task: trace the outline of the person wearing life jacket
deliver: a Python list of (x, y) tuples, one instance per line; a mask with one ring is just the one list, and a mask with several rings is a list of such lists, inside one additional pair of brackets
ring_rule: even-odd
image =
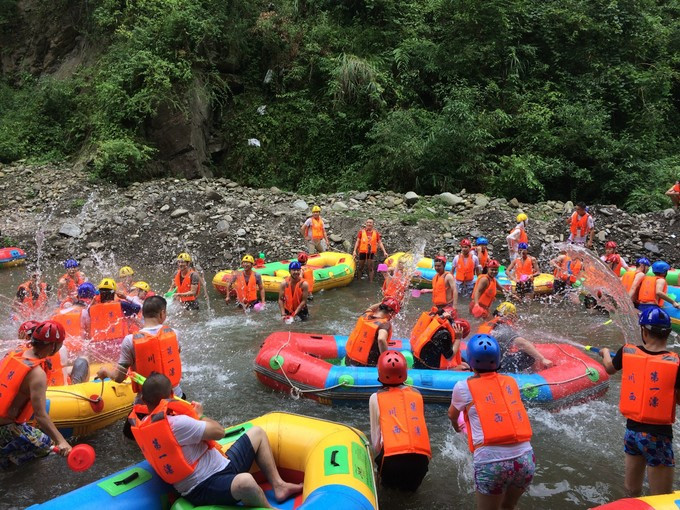
[(278, 302), (282, 319), (298, 319), (305, 322), (309, 317), (309, 313), (307, 305), (308, 290), (308, 286), (307, 282), (301, 279), (301, 263), (294, 261), (289, 264), (288, 268), (290, 275), (279, 285), (279, 293)]
[(619, 410), (627, 420), (624, 441), (625, 463), (625, 490), (629, 497), (641, 496), (646, 469), (650, 495), (672, 493), (675, 463), (672, 445), (676, 405), (680, 405), (680, 378), (679, 373), (680, 357), (666, 346), (671, 331), (671, 320), (669, 315), (660, 307), (651, 307), (641, 312), (639, 321), (642, 345), (627, 343), (612, 357), (609, 348), (602, 348), (599, 353), (606, 371), (610, 375), (622, 370)]
[(119, 341), (128, 335), (131, 326), (136, 323), (136, 317), (141, 308), (139, 305), (123, 300), (115, 300), (116, 282), (111, 278), (103, 278), (98, 286), (100, 302), (92, 304), (89, 308), (83, 309), (81, 316), (81, 326), (84, 339), (88, 339), (92, 342), (106, 342), (117, 353)]
[(450, 307), (456, 308), (458, 300), (458, 289), (452, 273), (446, 271), (446, 257), (437, 255), (434, 259), (434, 268), (436, 272), (432, 280), (432, 289), (425, 289), (420, 292), (425, 293), (432, 293), (432, 301), (433, 305), (439, 308)]
[(457, 294), (468, 298), (471, 294), (474, 286), (474, 279), (481, 271), (476, 253), (471, 251), (471, 243), (469, 239), (465, 238), (460, 241), (461, 253), (455, 256), (452, 262), (451, 271), (455, 277), (457, 290)]
[(373, 282), (375, 260), (379, 247), (382, 251), (385, 258), (388, 256), (382, 241), (380, 233), (374, 229), (374, 220), (370, 218), (365, 221), (365, 227), (359, 231), (353, 250), (353, 256), (357, 262), (357, 268), (355, 272), (355, 277), (362, 278), (364, 267), (368, 272), (369, 282)]
[(477, 256), (481, 270), (481, 274), (487, 274), (487, 264), (491, 259), (491, 255), (488, 250), (488, 239), (484, 237), (477, 237), (475, 244), (475, 252)]
[(174, 297), (180, 301), (186, 310), (191, 310), (195, 311), (199, 309), (198, 297), (200, 290), (200, 275), (193, 269), (191, 256), (188, 253), (184, 252), (178, 255), (177, 260), (178, 270), (173, 279), (171, 286), (168, 290), (168, 293), (174, 293)]
[(32, 318), (36, 318), (44, 315), (48, 304), (49, 294), (51, 288), (48, 284), (41, 281), (41, 272), (34, 270), (30, 272), (29, 279), (18, 286), (16, 296), (13, 305), (13, 311), (20, 319), (25, 320)]
[(504, 293), (501, 286), (497, 284), (496, 279), (500, 265), (497, 260), (491, 259), (487, 265), (487, 273), (479, 275), (473, 289), (472, 296), (469, 307), (470, 313), (476, 318), (487, 318), (490, 314), (490, 309), (494, 302), (499, 289)]
[(592, 217), (587, 211), (587, 207), (584, 202), (580, 202), (575, 206), (575, 210), (566, 221), (570, 231), (568, 242), (579, 245), (584, 245), (591, 250), (592, 248), (594, 233), (594, 221)]
[(262, 278), (260, 274), (252, 270), (255, 261), (252, 255), (246, 254), (242, 259), (242, 265), (243, 269), (234, 273), (225, 298), (225, 302), (229, 303), (232, 297), (232, 293), (235, 294), (237, 305), (245, 309), (251, 308), (258, 303), (265, 303), (265, 290), (263, 285)]
[(301, 275), (302, 279), (307, 282), (308, 286), (308, 296), (307, 301), (313, 301), (314, 277), (314, 268), (306, 265), (310, 257), (304, 252), (299, 252), (297, 259), (302, 266)]
[(680, 309), (680, 304), (672, 297), (668, 293), (668, 284), (666, 280), (667, 273), (671, 267), (664, 261), (655, 261), (651, 267), (654, 276), (647, 276), (637, 279), (638, 284), (637, 288), (634, 283), (630, 293), (633, 296), (637, 296), (637, 308), (642, 311), (648, 308), (653, 308), (657, 306), (662, 307), (664, 300), (677, 309)]
[(571, 288), (578, 279), (579, 274), (583, 268), (582, 256), (576, 251), (573, 258), (567, 254), (567, 250), (561, 250), (556, 258), (550, 259), (550, 265), (553, 269), (554, 280), (553, 285), (553, 290), (555, 294), (560, 294)]
[(205, 415), (201, 404), (173, 399), (172, 383), (165, 375), (156, 373), (148, 376), (141, 389), (143, 405), (134, 406), (128, 418), (134, 438), (146, 459), (160, 478), (171, 485), (190, 503), (196, 507), (234, 506), (240, 503), (247, 507), (271, 508), (263, 491), (249, 471), (254, 461), (272, 487), (276, 501), (282, 502), (291, 498), (302, 491), (302, 484), (285, 483), (278, 472), (267, 435), (261, 427), (255, 426), (248, 428), (223, 455), (216, 442), (224, 437), (225, 429), (223, 425)]
[(419, 391), (404, 384), (407, 378), (407, 363), (401, 352), (388, 350), (382, 353), (377, 361), (378, 381), (383, 385), (378, 391), (372, 394), (369, 400), (370, 435), (380, 482), (383, 487), (413, 492), (417, 490), (426, 474), (431, 456), (431, 449), (427, 425), (425, 420), (423, 399)]
[(117, 289), (115, 294), (122, 299), (126, 299), (131, 290), (134, 279), (134, 270), (129, 266), (124, 266), (119, 269), (119, 278), (116, 282)]
[(638, 304), (638, 299), (637, 292), (642, 281), (652, 264), (647, 257), (641, 257), (636, 262), (636, 269), (630, 269), (621, 276), (621, 282), (624, 287), (635, 304)]
[[(48, 414), (46, 392), (49, 368), (46, 358), (57, 355), (65, 338), (63, 327), (49, 321), (33, 328), (29, 347), (9, 352), (0, 362), (0, 467), (6, 468), (13, 464), (19, 465), (36, 458), (43, 457), (51, 453), (54, 441), (60, 455), (66, 456), (71, 452), (71, 447), (56, 427)], [(26, 423), (32, 417), (37, 423), (37, 428), (31, 426)]]
[(404, 255), (399, 258), (396, 264), (388, 268), (384, 275), (384, 281), (381, 289), (383, 297), (392, 297), (397, 300), (400, 304), (403, 304), (408, 289), (411, 282), (409, 267), (409, 263), (412, 262), (412, 257)]
[(413, 368), (420, 369), (431, 369), (435, 370), (452, 368), (460, 371), (469, 369), (468, 365), (462, 361), (460, 350), (461, 341), (470, 333), (470, 325), (467, 320), (455, 317), (455, 310), (446, 308), (442, 311), (434, 307), (429, 315), (431, 319), (429, 324), (420, 332), (417, 327), (412, 331), (410, 344), (414, 359)]
[(391, 319), (400, 312), (400, 304), (396, 299), (389, 297), (383, 299), (381, 303), (371, 306), (359, 318), (348, 338), (346, 348), (345, 364), (349, 366), (376, 366), (379, 354), (389, 349), (392, 333)]
[(665, 192), (665, 195), (670, 197), (673, 207), (677, 212), (680, 202), (680, 180), (677, 180), (675, 184)]
[(511, 261), (518, 257), (519, 245), (521, 243), (529, 244), (528, 236), (526, 231), (528, 222), (528, 216), (524, 213), (517, 214), (517, 224), (506, 237), (509, 253), (509, 260)]
[(77, 287), (88, 280), (78, 269), (79, 263), (74, 259), (69, 259), (64, 262), (64, 266), (67, 272), (59, 279), (57, 293), (57, 297), (60, 304), (69, 298), (74, 299), (77, 297)]
[(300, 231), (307, 244), (307, 252), (311, 254), (325, 252), (330, 244), (328, 238), (323, 219), (320, 217), (321, 209), (317, 204), (312, 209), (312, 216), (306, 219), (300, 229)]
[(600, 258), (614, 273), (619, 278), (623, 269), (628, 269), (629, 267), (625, 259), (617, 251), (618, 246), (616, 242), (610, 240), (605, 243), (605, 254), (600, 257)]
[(516, 283), (515, 288), (515, 293), (520, 297), (527, 295), (531, 300), (534, 292), (533, 282), (534, 278), (540, 274), (538, 263), (534, 257), (528, 254), (528, 245), (525, 243), (519, 243), (519, 257), (513, 260), (507, 268), (506, 273), (509, 278)]
[(143, 281), (137, 281), (132, 284), (130, 289), (125, 298), (126, 300), (136, 304), (142, 306), (145, 299), (154, 295), (155, 295), (150, 286), (147, 282)]
[(69, 302), (69, 306), (60, 308), (50, 319), (61, 324), (65, 330), (67, 338), (66, 344), (69, 349), (79, 351), (81, 343), (80, 341), (83, 337), (82, 322), (82, 312), (90, 306), (98, 292), (92, 283), (86, 282), (78, 286), (77, 297), (73, 303)]
[(535, 470), (535, 456), (531, 445), (532, 429), (517, 382), (510, 376), (499, 374), (502, 356), (498, 344), (494, 338), (487, 335), (475, 335), (469, 340), (467, 350), (468, 361), (475, 375), (459, 382), (454, 385), (448, 416), (455, 431), (460, 432), (459, 415), (463, 413), (469, 448), (473, 455), (474, 474), (477, 508), (485, 510), (514, 509), (522, 495), (531, 483)]
[(543, 355), (530, 340), (523, 338), (514, 325), (517, 321), (518, 317), (515, 305), (509, 302), (502, 302), (494, 312), (494, 317), (478, 327), (477, 334), (486, 334), (494, 337), (499, 345), (503, 359), (500, 371), (515, 373), (531, 371), (538, 369), (552, 367), (554, 363)]

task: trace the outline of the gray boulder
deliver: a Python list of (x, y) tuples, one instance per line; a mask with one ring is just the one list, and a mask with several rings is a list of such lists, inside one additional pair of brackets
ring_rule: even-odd
[(439, 195), (439, 199), (445, 203), (450, 206), (455, 206), (463, 203), (464, 199), (461, 197), (448, 192), (444, 192)]
[(81, 234), (81, 230), (79, 226), (73, 223), (67, 222), (61, 225), (61, 227), (58, 233), (65, 237), (78, 238)]

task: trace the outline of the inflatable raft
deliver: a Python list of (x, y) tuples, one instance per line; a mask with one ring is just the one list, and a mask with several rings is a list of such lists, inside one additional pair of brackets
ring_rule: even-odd
[[(424, 257), (419, 260), (416, 266), (416, 271), (412, 279), (412, 284), (419, 288), (431, 288), (433, 279), (436, 273), (434, 269), (434, 259)], [(534, 289), (536, 294), (549, 294), (553, 292), (554, 275), (546, 273), (540, 273), (534, 280)], [(505, 271), (505, 266), (501, 266), (496, 279), (499, 285), (506, 290), (514, 289), (516, 283), (508, 278)], [(403, 252), (398, 252), (388, 257), (385, 262), (388, 267), (394, 267), (398, 263), (399, 259), (407, 254)], [(451, 271), (451, 263), (449, 260), (445, 267), (447, 271)]]
[(0, 268), (4, 268), (18, 266), (26, 263), (26, 253), (22, 249), (15, 247), (8, 247), (4, 248), (0, 248)]
[[(667, 274), (665, 278), (669, 285), (678, 286), (680, 277), (680, 269), (670, 269)], [(646, 274), (646, 275), (650, 276), (654, 276), (650, 266), (650, 268)], [(623, 276), (627, 270), (622, 268), (620, 272), (620, 276)], [(631, 265), (630, 269), (634, 270), (636, 266)]]
[(668, 494), (635, 498), (626, 498), (592, 508), (591, 510), (677, 510), (680, 506), (680, 491), (676, 491)]
[[(345, 357), (346, 336), (318, 335), (301, 333), (277, 332), (266, 338), (255, 360), (255, 375), (264, 385), (299, 396), (315, 399), (324, 404), (332, 404), (344, 401), (366, 400), (381, 386), (377, 381), (377, 369), (373, 367), (358, 367), (342, 366), (340, 361)], [(535, 344), (537, 349), (556, 365), (535, 373), (508, 374), (517, 380), (523, 399), (530, 405), (548, 408), (558, 408), (600, 396), (608, 390), (609, 378), (602, 365), (574, 346), (559, 344)], [(445, 403), (450, 402), (452, 389), (456, 382), (468, 378), (472, 373), (463, 371), (410, 369), (407, 382), (421, 392), (425, 401)], [(390, 348), (403, 351), (407, 359), (412, 357), (409, 340), (393, 340)]]
[[(335, 252), (323, 252), (319, 254), (309, 255), (307, 266), (313, 269), (314, 281), (314, 292), (349, 285), (354, 278), (355, 262), (351, 254)], [(292, 260), (283, 260), (281, 261), (268, 263), (261, 267), (256, 267), (252, 269), (262, 275), (262, 279), (267, 299), (278, 299), (279, 285), (289, 275), (288, 266)], [(213, 286), (220, 294), (225, 295), (227, 286), (234, 271), (230, 270), (224, 270), (217, 273), (212, 280)]]
[[(373, 465), (365, 436), (358, 430), (342, 424), (293, 414), (276, 412), (259, 417), (226, 430), (224, 439), (219, 441), (224, 451), (252, 426), (261, 426), (267, 434), (278, 469), (284, 479), (294, 483), (303, 482), (303, 494), (283, 503), (274, 502), (272, 492), (259, 471), (252, 472), (276, 508), (322, 510), (337, 508), (345, 510), (372, 510), (378, 508)], [(142, 508), (146, 510), (187, 510), (197, 508), (211, 509), (242, 508), (242, 506), (228, 507), (224, 506), (196, 507), (177, 495), (172, 487), (161, 480), (147, 462), (143, 462), (44, 503), (28, 507), (34, 509), (90, 509), (94, 507), (108, 510)]]
[[(664, 301), (663, 309), (668, 313), (671, 319), (672, 329), (675, 331), (680, 333), (680, 310), (675, 308), (669, 302)], [(668, 285), (668, 295), (677, 301), (680, 301), (680, 287)]]

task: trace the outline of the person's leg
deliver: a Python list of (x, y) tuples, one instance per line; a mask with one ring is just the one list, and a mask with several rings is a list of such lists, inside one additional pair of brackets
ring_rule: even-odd
[(308, 240), (307, 243), (307, 251), (309, 255), (311, 255), (317, 253), (316, 250), (315, 244), (313, 240)]
[(365, 254), (360, 253), (358, 257), (357, 266), (356, 270), (355, 275), (356, 278), (361, 279), (365, 263)]
[(672, 438), (664, 435), (655, 435), (647, 434), (646, 438), (648, 441), (646, 450), (644, 456), (646, 460), (647, 470), (647, 475), (650, 491), (650, 495), (666, 494), (672, 491), (675, 464), (674, 453), (672, 447)]
[(504, 496), (501, 506), (501, 510), (514, 510), (516, 507), (520, 498), (529, 486), (534, 477), (535, 469), (535, 458), (533, 450), (511, 461), (514, 473), (506, 490)]
[(474, 479), (476, 495), (476, 506), (477, 510), (499, 510), (503, 499), (506, 486), (507, 470), (508, 461), (501, 461), (474, 465)]
[(644, 455), (644, 451), (647, 443), (646, 434), (640, 432), (636, 432), (626, 429), (624, 437), (624, 443), (625, 461), (624, 466), (625, 470), (624, 487), (628, 497), (636, 497), (641, 495), (644, 481), (645, 470), (647, 463)]
[(238, 501), (242, 502), (244, 506), (248, 507), (269, 508), (273, 508), (267, 500), (263, 490), (257, 483), (250, 473), (241, 473), (235, 476), (231, 484), (231, 495)]
[(503, 498), (503, 494), (494, 495), (483, 494), (476, 490), (476, 510), (500, 510)]
[(660, 465), (655, 467), (647, 466), (647, 474), (650, 491), (650, 495), (669, 494), (673, 489), (674, 468), (672, 467)]
[(373, 282), (374, 276), (374, 254), (370, 254), (367, 258), (366, 262), (368, 274), (369, 276), (369, 282)]

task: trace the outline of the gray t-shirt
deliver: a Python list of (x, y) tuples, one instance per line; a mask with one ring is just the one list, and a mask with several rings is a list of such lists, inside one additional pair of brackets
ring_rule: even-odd
[(221, 471), (227, 467), (230, 461), (216, 449), (210, 449), (202, 438), (208, 423), (183, 415), (167, 416), (172, 431), (178, 443), (182, 448), (183, 455), (189, 464), (193, 464), (198, 459), (195, 471), (189, 476), (174, 484), (175, 489), (184, 496), (199, 484), (211, 476)]
[(501, 323), (496, 325), (491, 333), (498, 343), (502, 351), (507, 351), (512, 345), (513, 341), (517, 338), (521, 336), (514, 328), (506, 324)]

